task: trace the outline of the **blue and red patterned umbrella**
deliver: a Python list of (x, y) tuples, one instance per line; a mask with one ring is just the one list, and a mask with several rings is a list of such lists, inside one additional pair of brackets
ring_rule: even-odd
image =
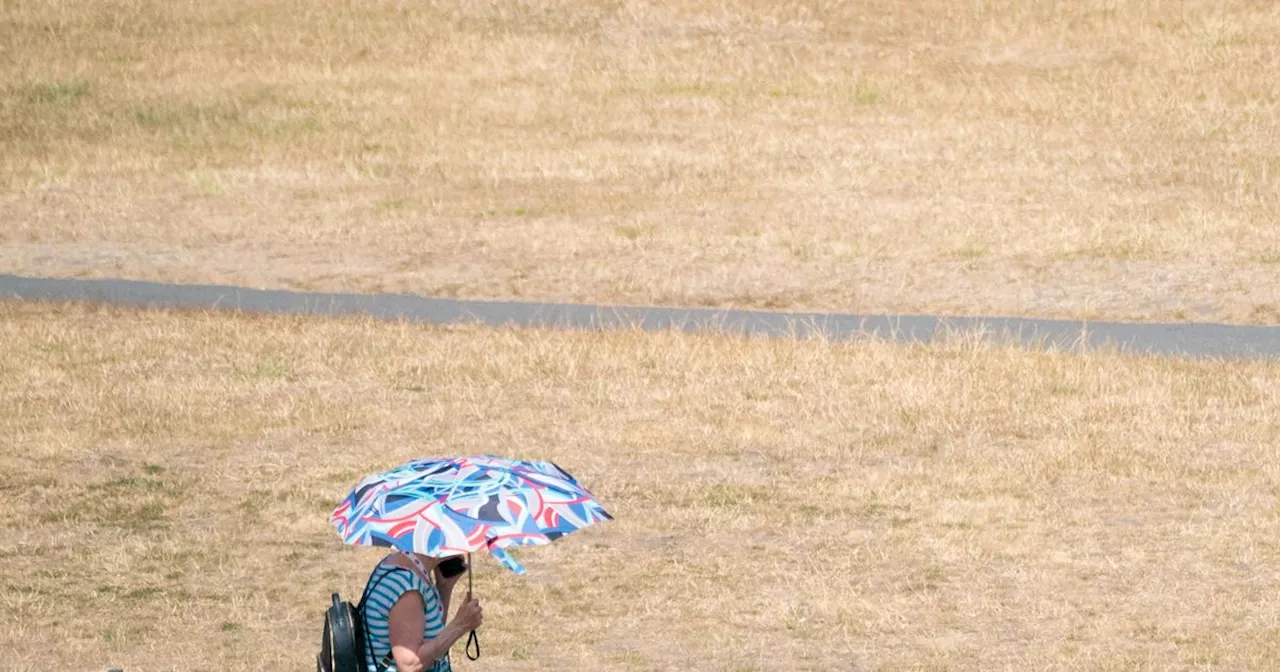
[(551, 462), (510, 460), (488, 454), (463, 457), (420, 459), (363, 479), (332, 513), (330, 520), (347, 544), (392, 547), (436, 557), (455, 555), (487, 549), (501, 564), (519, 575), (526, 570), (505, 552), (508, 547), (547, 544), (564, 535), (600, 521), (613, 519), (591, 494), (567, 472)]

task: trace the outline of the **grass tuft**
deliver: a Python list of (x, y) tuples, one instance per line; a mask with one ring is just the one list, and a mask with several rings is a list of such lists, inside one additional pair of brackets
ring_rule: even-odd
[(17, 96), (26, 102), (34, 104), (50, 104), (63, 105), (77, 102), (92, 95), (92, 87), (88, 80), (77, 77), (66, 80), (48, 80), (27, 84), (17, 88)]

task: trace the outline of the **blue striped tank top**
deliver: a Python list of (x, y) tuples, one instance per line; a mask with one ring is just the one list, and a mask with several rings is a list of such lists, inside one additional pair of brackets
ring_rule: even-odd
[[(433, 584), (422, 579), (418, 573), (396, 565), (388, 564), (384, 561), (375, 568), (368, 585), (373, 588), (366, 595), (363, 609), (366, 633), (366, 648), (365, 663), (368, 672), (377, 672), (377, 662), (390, 654), (388, 618), (391, 608), (406, 592), (417, 591), (422, 595), (424, 606), (424, 641), (437, 637), (444, 628), (443, 612), (438, 594)], [(448, 655), (426, 668), (430, 672), (452, 672)], [(385, 671), (393, 672), (397, 669), (393, 662)]]

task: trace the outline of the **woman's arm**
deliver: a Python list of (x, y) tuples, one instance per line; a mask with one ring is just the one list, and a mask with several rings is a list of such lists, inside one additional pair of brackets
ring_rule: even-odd
[(448, 623), (435, 639), (422, 640), (425, 619), (423, 597), (414, 589), (403, 594), (393, 606), (388, 615), (389, 632), (392, 656), (399, 672), (424, 672), (438, 659), (444, 657), (452, 646), (465, 632)]

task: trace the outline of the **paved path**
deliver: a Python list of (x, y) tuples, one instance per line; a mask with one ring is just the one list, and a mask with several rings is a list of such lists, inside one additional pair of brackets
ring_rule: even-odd
[(478, 322), (490, 325), (540, 326), (592, 330), (637, 326), (646, 330), (681, 329), (688, 331), (707, 329), (772, 336), (822, 334), (833, 340), (872, 336), (903, 342), (928, 342), (945, 333), (982, 331), (995, 337), (1044, 348), (1067, 349), (1114, 347), (1131, 352), (1226, 359), (1243, 358), (1280, 359), (1280, 327), (1190, 323), (1172, 324), (1092, 322), (1019, 318), (900, 316), (641, 307), (437, 299), (405, 294), (370, 295), (259, 290), (231, 286), (179, 285), (112, 279), (89, 280), (33, 278), (0, 274), (0, 298), (30, 300), (74, 300), (160, 308), (215, 309), (286, 314), (365, 315), (373, 318), (443, 324)]

